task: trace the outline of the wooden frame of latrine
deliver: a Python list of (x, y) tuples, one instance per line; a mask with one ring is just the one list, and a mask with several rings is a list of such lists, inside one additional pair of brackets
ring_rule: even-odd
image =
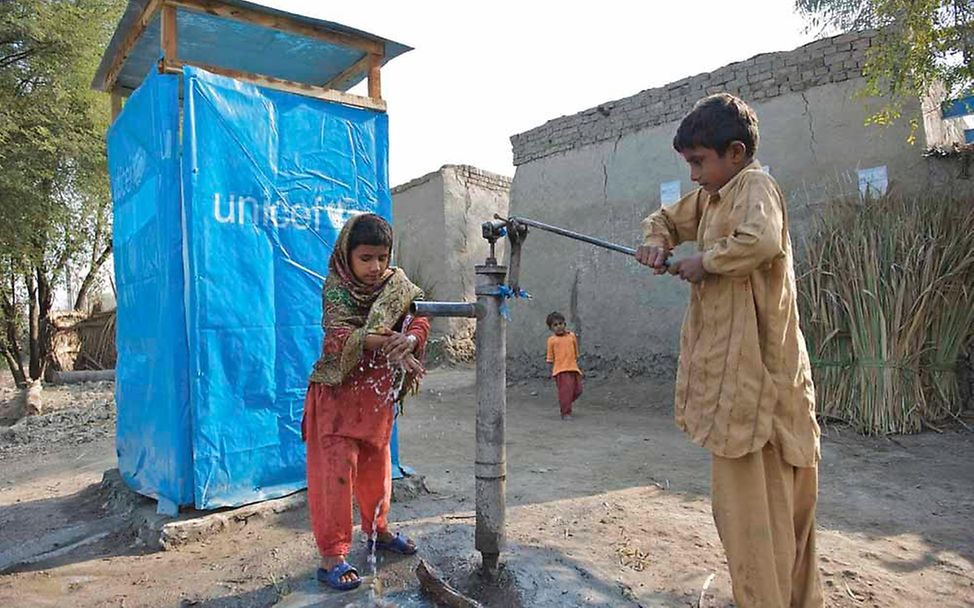
[[(126, 60), (156, 14), (160, 11), (162, 61), (159, 70), (168, 73), (180, 73), (184, 65), (192, 65), (211, 72), (270, 88), (369, 109), (386, 111), (386, 104), (381, 95), (381, 66), (384, 56), (384, 45), (379, 41), (329, 29), (321, 25), (311, 24), (286, 16), (269, 14), (251, 9), (228, 5), (218, 0), (150, 0), (123, 40), (112, 61), (105, 80), (105, 89), (111, 93), (113, 121), (121, 110), (122, 96), (117, 90), (116, 83)], [(191, 10), (272, 29), (288, 32), (336, 45), (357, 49), (365, 55), (339, 75), (320, 85), (312, 85), (195, 62), (182, 61), (178, 55), (177, 22), (177, 9)], [(357, 75), (366, 71), (368, 82), (368, 96), (351, 95), (340, 90)]]

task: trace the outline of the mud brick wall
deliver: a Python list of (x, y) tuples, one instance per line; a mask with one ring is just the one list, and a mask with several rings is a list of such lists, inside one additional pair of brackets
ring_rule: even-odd
[(646, 90), (626, 98), (608, 102), (574, 115), (554, 119), (539, 127), (512, 137), (514, 164), (519, 165), (560, 152), (616, 138), (642, 129), (680, 120), (697, 99), (713, 93), (729, 92), (753, 103), (764, 101), (789, 93), (800, 93), (813, 87), (860, 78), (867, 52), (877, 33), (873, 31), (846, 34), (813, 42), (792, 51), (760, 54), (750, 59), (730, 64), (715, 71), (685, 78), (662, 87)]
[[(672, 138), (680, 120), (700, 97), (723, 91), (739, 95), (754, 107), (760, 122), (759, 160), (777, 180), (787, 199), (792, 238), (799, 256), (803, 250), (802, 236), (823, 202), (833, 197), (858, 194), (858, 170), (886, 167), (889, 191), (924, 189), (934, 180), (951, 180), (958, 170), (932, 172), (923, 154), (924, 142), (909, 145), (910, 121), (922, 117), (920, 99), (906, 102), (902, 120), (888, 127), (867, 126), (867, 119), (887, 102), (883, 99), (862, 97), (862, 69), (876, 33), (846, 34), (816, 41), (791, 51), (764, 54), (567, 116), (554, 119), (511, 138), (516, 172), (511, 186), (510, 213), (559, 225), (630, 246), (640, 242), (640, 220), (660, 206), (664, 193), (693, 191), (685, 161), (672, 149)], [(544, 373), (545, 315), (554, 309), (564, 313), (582, 341), (583, 363), (589, 372), (598, 369), (636, 374), (664, 372), (675, 363), (680, 328), (688, 296), (685, 284), (667, 277), (651, 277), (631, 258), (534, 231), (525, 244), (520, 283), (535, 299), (512, 305), (513, 319), (508, 336), (508, 352), (515, 369), (527, 374)]]

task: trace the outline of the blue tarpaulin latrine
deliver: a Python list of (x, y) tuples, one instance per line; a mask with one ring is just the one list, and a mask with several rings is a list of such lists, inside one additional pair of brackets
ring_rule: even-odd
[(182, 123), (179, 118), (179, 76), (152, 74), (130, 100), (109, 133), (109, 159), (116, 206), (115, 251), (119, 306), (118, 331), (118, 454), (123, 478), (142, 493), (201, 508), (235, 505), (289, 493), (304, 485), (304, 453), (299, 431), (308, 374), (321, 349), (320, 291), (332, 246), (342, 225), (354, 213), (368, 211), (389, 217), (391, 209), (387, 175), (387, 115), (265, 89), (188, 67), (183, 77), (185, 101)]
[[(172, 511), (180, 504), (205, 509), (244, 504), (287, 494), (305, 487), (305, 457), (300, 428), (307, 378), (322, 345), (320, 289), (337, 232), (351, 215), (365, 211), (391, 217), (391, 198), (388, 181), (388, 119), (380, 99), (365, 99), (364, 108), (328, 100), (346, 99), (327, 90), (296, 95), (294, 84), (258, 86), (259, 79), (225, 77), (164, 56), (159, 70), (152, 62), (108, 132), (108, 155), (114, 206), (114, 255), (118, 296), (116, 396), (118, 406), (117, 449), (121, 476), (134, 490), (159, 500), (161, 510)], [(100, 67), (94, 86), (117, 94), (118, 87), (132, 87), (130, 73), (146, 54), (132, 53), (123, 30), (148, 22), (148, 32), (165, 16), (143, 19), (139, 12), (159, 3), (133, 0)], [(208, 47), (192, 37), (195, 18), (184, 18), (178, 48), (205, 62)], [(361, 79), (362, 60), (354, 52), (324, 54), (353, 65), (322, 67), (344, 73), (344, 86)], [(291, 33), (277, 31), (271, 36), (280, 49), (307, 54), (309, 46)], [(236, 16), (257, 14), (252, 3), (233, 1)], [(303, 27), (319, 22), (268, 10)], [(409, 48), (373, 37), (396, 55)], [(127, 51), (132, 56), (118, 66), (111, 57)], [(315, 75), (293, 73), (284, 75), (306, 81)], [(371, 36), (346, 28), (343, 35)], [(255, 27), (228, 21), (227, 28)], [(311, 37), (319, 30), (301, 30)], [(318, 46), (334, 39), (316, 39)]]

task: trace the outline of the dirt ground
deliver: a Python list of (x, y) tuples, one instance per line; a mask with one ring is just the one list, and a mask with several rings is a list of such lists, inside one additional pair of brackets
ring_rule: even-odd
[[(561, 422), (550, 384), (537, 379), (511, 385), (508, 397), (508, 545), (500, 584), (490, 584), (477, 577), (478, 554), (473, 550), (474, 377), (471, 369), (435, 369), (400, 421), (402, 460), (422, 473), (431, 492), (393, 503), (392, 518), (398, 529), (417, 539), (423, 557), (437, 566), (450, 581), (494, 606), (573, 606), (732, 607), (726, 563), (709, 513), (709, 456), (689, 443), (672, 425), (670, 380), (618, 377), (589, 379), (574, 421)], [(0, 606), (198, 606), (208, 608), (246, 606), (343, 606), (366, 595), (341, 596), (319, 589), (313, 581), (315, 553), (304, 507), (170, 551), (153, 550), (138, 538), (133, 525), (112, 512), (111, 500), (98, 485), (105, 470), (115, 467), (110, 383), (71, 388), (44, 389), (50, 422), (0, 429), (0, 558), (25, 553), (40, 539), (63, 534), (65, 546), (44, 561), (18, 566), (0, 576)], [(819, 513), (820, 566), (830, 607), (958, 607), (974, 605), (974, 434), (961, 430), (890, 439), (863, 438), (842, 427), (825, 428)], [(416, 557), (379, 562), (383, 597), (401, 606), (424, 606), (411, 573)], [(76, 530), (99, 532), (73, 548)], [(365, 566), (364, 547), (352, 554), (353, 563)]]

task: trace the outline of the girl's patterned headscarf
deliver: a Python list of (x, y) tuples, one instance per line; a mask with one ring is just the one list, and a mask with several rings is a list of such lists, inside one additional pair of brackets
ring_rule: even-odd
[[(350, 243), (353, 228), (365, 215), (359, 215), (348, 220), (342, 229), (331, 256), (329, 264), (329, 273), (322, 292), (324, 313), (322, 324), (325, 331), (350, 330), (349, 335), (341, 352), (323, 355), (316, 364), (310, 381), (331, 385), (340, 384), (361, 361), (364, 353), (365, 337), (370, 334), (377, 334), (393, 328), (407, 313), (412, 302), (423, 297), (423, 291), (412, 283), (401, 269), (389, 267), (376, 285), (367, 285), (358, 280), (352, 271)], [(412, 387), (416, 382), (406, 377), (404, 387)]]

